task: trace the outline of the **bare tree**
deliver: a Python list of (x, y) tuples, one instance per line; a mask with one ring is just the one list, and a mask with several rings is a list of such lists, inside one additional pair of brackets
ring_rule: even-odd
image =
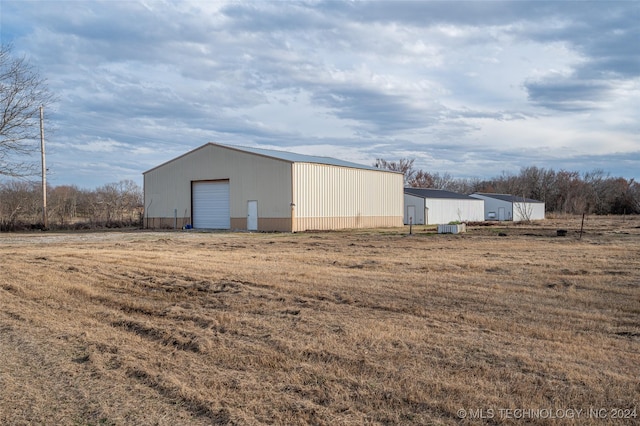
[(53, 217), (57, 217), (60, 225), (63, 226), (71, 222), (76, 217), (77, 213), (78, 195), (81, 191), (75, 186), (60, 186), (50, 189), (50, 211)]
[(608, 190), (607, 186), (607, 182), (609, 179), (609, 174), (601, 169), (596, 169), (583, 175), (583, 180), (589, 189), (588, 202), (592, 211), (597, 214), (605, 214), (609, 213), (609, 207), (606, 203)]
[(633, 179), (631, 179), (629, 187), (629, 193), (636, 213), (640, 213), (640, 182), (637, 182)]
[(0, 45), (0, 175), (11, 176), (25, 176), (35, 173), (34, 164), (26, 160), (27, 156), (38, 149), (37, 143), (39, 136), (39, 110), (41, 106), (45, 106), (52, 102), (52, 97), (47, 88), (45, 82), (25, 59), (12, 57), (10, 46)]
[(611, 178), (606, 181), (606, 196), (605, 203), (608, 207), (608, 214), (633, 214), (638, 213), (634, 190), (634, 179), (628, 180), (621, 178)]
[(455, 180), (450, 190), (463, 194), (471, 194), (475, 192), (492, 192), (490, 191), (484, 191), (484, 182), (478, 178), (460, 178)]
[(555, 178), (548, 200), (546, 200), (546, 206), (549, 211), (554, 211), (564, 213), (588, 213), (587, 209), (588, 201), (587, 197), (589, 190), (585, 182), (581, 180), (578, 172), (562, 170), (556, 173)]
[(413, 167), (415, 159), (407, 159), (403, 158), (397, 161), (388, 161), (384, 159), (380, 158), (376, 160), (375, 166), (379, 168), (393, 171), (402, 172), (404, 176), (404, 182), (407, 186), (412, 180), (416, 172)]
[(408, 183), (410, 187), (417, 188), (434, 188), (434, 177), (430, 173), (420, 170), (415, 173), (413, 177)]
[(438, 173), (434, 173), (436, 174), (432, 175), (434, 180), (434, 184), (433, 188), (437, 189), (448, 190), (455, 190), (455, 180), (449, 173), (445, 173), (441, 175)]
[(22, 223), (33, 224), (35, 219), (39, 217), (40, 209), (39, 196), (40, 186), (24, 181), (11, 181), (0, 185), (0, 231), (13, 230), (18, 224)]
[(132, 221), (136, 210), (142, 206), (142, 192), (139, 186), (130, 180), (123, 180), (119, 182), (107, 184), (97, 189), (96, 194), (97, 198), (96, 209), (107, 225), (113, 222), (123, 222)]

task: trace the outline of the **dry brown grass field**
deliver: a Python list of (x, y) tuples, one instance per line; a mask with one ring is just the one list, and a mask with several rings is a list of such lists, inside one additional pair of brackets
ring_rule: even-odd
[[(123, 232), (0, 234), (0, 425), (115, 425), (308, 424), (331, 425), (392, 424), (640, 424), (640, 217), (621, 217), (586, 217), (584, 234), (579, 239), (580, 217), (565, 217), (532, 224), (472, 226), (465, 235), (440, 235), (417, 225), (410, 236), (407, 228), (290, 234), (127, 231)], [(569, 230), (565, 237), (557, 236), (556, 229)]]

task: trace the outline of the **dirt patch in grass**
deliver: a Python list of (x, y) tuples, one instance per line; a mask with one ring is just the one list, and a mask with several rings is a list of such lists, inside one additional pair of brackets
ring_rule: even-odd
[[(581, 217), (565, 217), (528, 224), (496, 224), (470, 227), (464, 235), (439, 235), (427, 227), (392, 229), (289, 234), (174, 232), (145, 232), (0, 234), (0, 424), (438, 424), (519, 423), (512, 410), (554, 411), (583, 410), (579, 419), (537, 418), (534, 423), (563, 424), (634, 424), (640, 391), (640, 218), (628, 217), (588, 217), (580, 238)], [(624, 419), (596, 418), (589, 410), (619, 410)], [(567, 236), (557, 237), (556, 229), (567, 229)]]

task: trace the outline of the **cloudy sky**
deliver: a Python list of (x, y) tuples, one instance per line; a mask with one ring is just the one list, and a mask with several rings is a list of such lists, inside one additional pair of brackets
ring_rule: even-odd
[(0, 0), (0, 41), (36, 67), (58, 99), (46, 114), (48, 181), (53, 185), (75, 184), (86, 189), (129, 178), (142, 185), (143, 171), (208, 142), (261, 147), (339, 158), (372, 166), (375, 159), (415, 158), (415, 167), (460, 178), (486, 178), (519, 172), (521, 167), (534, 166), (583, 172), (601, 169), (615, 177), (640, 178), (640, 1), (509, 1), (370, 1), (110, 1)]

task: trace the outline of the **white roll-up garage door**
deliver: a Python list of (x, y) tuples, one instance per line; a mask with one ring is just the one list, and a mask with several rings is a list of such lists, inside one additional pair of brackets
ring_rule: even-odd
[(229, 181), (201, 181), (192, 183), (193, 227), (197, 229), (230, 229)]

